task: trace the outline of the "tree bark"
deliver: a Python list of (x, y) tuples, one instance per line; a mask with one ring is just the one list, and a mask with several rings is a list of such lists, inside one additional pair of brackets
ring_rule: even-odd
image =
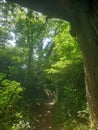
[(80, 31), (78, 35), (77, 35), (79, 43), (81, 47), (83, 53), (84, 61), (85, 80), (86, 86), (86, 93), (89, 107), (90, 111), (91, 119), (91, 126), (92, 130), (98, 130), (98, 32), (97, 23), (98, 23), (96, 18), (93, 14), (92, 18), (91, 15), (87, 15), (83, 14), (80, 19)]

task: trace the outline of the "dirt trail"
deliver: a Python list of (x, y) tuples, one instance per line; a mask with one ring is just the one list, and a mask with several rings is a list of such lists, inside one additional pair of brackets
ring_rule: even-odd
[(53, 117), (53, 104), (54, 106), (53, 102), (50, 102), (42, 104), (39, 103), (37, 107), (36, 114), (35, 115), (34, 122), (33, 126), (35, 127), (33, 127), (34, 129), (35, 130), (53, 130), (52, 115)]

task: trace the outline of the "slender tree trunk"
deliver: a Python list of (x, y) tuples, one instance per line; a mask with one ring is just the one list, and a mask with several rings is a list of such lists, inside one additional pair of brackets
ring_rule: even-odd
[(91, 116), (91, 124), (92, 130), (98, 130), (98, 32), (97, 23), (98, 23), (95, 16), (92, 16), (92, 17), (88, 15), (82, 15), (81, 19), (80, 20), (80, 33), (78, 35), (78, 40), (80, 44), (83, 54), (84, 60), (85, 79), (86, 87), (86, 93), (89, 107)]

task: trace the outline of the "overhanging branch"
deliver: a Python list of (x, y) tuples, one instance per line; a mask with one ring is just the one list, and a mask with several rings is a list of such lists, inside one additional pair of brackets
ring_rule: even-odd
[(50, 1), (44, 0), (6, 0), (9, 2), (13, 2), (17, 3), (22, 6), (29, 8), (36, 11), (41, 12), (49, 16), (49, 17), (53, 17), (69, 20), (70, 18), (70, 17), (75, 15), (80, 14), (84, 12), (86, 13), (91, 12), (91, 8), (92, 4), (91, 1), (93, 0), (48, 0)]

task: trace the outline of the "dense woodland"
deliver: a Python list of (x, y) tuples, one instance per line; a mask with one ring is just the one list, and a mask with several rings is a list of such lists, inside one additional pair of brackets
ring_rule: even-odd
[[(9, 4), (0, 0), (0, 130), (44, 130), (41, 128), (36, 128), (42, 123), (37, 117), (40, 113), (44, 112), (48, 104), (52, 103), (51, 113), (52, 111), (51, 119), (52, 125), (49, 129), (56, 130), (89, 130), (89, 114), (88, 105), (86, 99), (84, 78), (84, 74), (83, 61), (81, 51), (77, 42), (77, 38), (70, 35), (71, 28), (69, 23), (65, 21), (53, 18), (51, 19), (44, 15), (38, 12), (35, 12), (29, 9), (21, 7), (16, 4)], [(49, 128), (43, 128), (46, 130)]]

